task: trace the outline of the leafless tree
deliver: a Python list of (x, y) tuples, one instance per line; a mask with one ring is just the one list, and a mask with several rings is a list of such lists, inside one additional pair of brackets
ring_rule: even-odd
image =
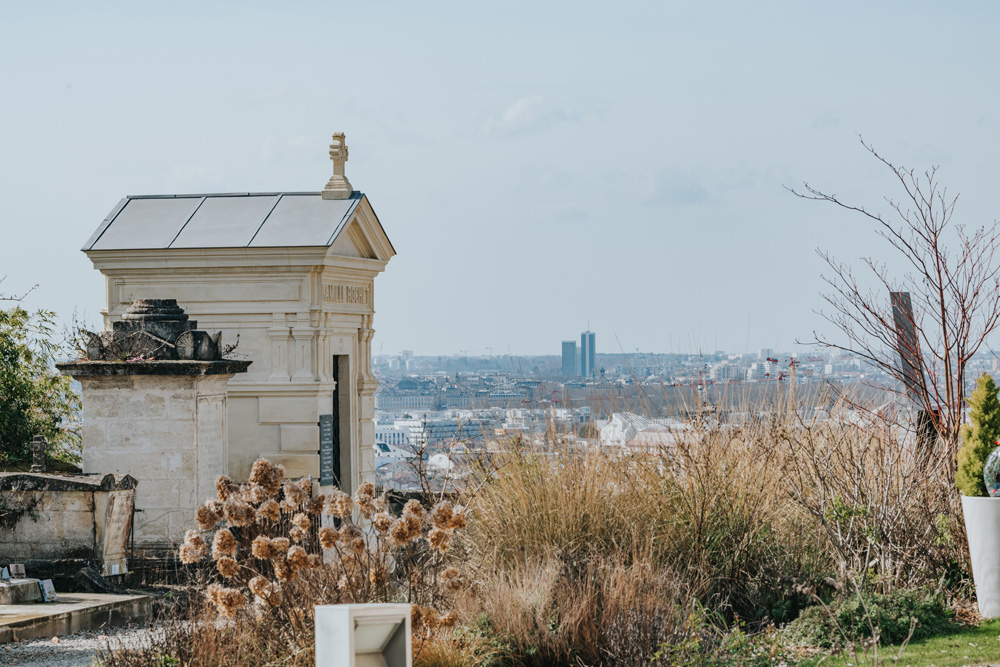
[[(831, 310), (819, 313), (841, 332), (838, 339), (814, 332), (814, 344), (849, 353), (889, 375), (898, 385), (887, 389), (908, 396), (928, 415), (940, 438), (953, 473), (963, 414), (967, 364), (1000, 324), (1000, 270), (996, 257), (1000, 236), (996, 222), (971, 229), (952, 221), (958, 196), (950, 196), (937, 179), (937, 166), (921, 173), (891, 163), (861, 138), (862, 146), (891, 172), (906, 195), (900, 201), (886, 197), (890, 211), (884, 214), (845, 202), (804, 182), (804, 191), (790, 190), (799, 197), (828, 202), (873, 220), (876, 231), (909, 265), (903, 276), (891, 275), (885, 263), (870, 256), (861, 258), (866, 273), (879, 288), (868, 288), (852, 267), (836, 260), (826, 251), (817, 250), (833, 272), (823, 278), (832, 291), (823, 295)], [(899, 303), (890, 293), (911, 293), (913, 308), (911, 343), (896, 328), (892, 308)]]

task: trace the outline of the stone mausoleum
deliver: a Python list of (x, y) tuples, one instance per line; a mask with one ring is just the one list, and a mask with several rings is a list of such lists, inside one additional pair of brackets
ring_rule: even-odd
[[(352, 189), (344, 173), (348, 152), (343, 133), (334, 135), (330, 151), (334, 174), (322, 191), (129, 196), (119, 202), (82, 248), (106, 280), (105, 328), (110, 330), (138, 300), (171, 300), (205, 332), (221, 332), (224, 343), (239, 343), (226, 357), (251, 362), (245, 369), (225, 375), (221, 437), (228, 440), (221, 471), (244, 480), (258, 455), (284, 465), (289, 476), (311, 475), (325, 484), (335, 480), (349, 492), (373, 473), (375, 379), (371, 371), (375, 278), (396, 253), (365, 194)], [(123, 460), (88, 455), (88, 437), (109, 436), (88, 431), (86, 387), (84, 391), (84, 472), (129, 473), (139, 481), (137, 506), (143, 505), (143, 457)], [(219, 396), (216, 379), (205, 377), (206, 395)], [(156, 384), (156, 378), (131, 378), (130, 383)], [(327, 460), (320, 464), (321, 424)], [(149, 411), (149, 406), (136, 405), (137, 414)], [(204, 495), (204, 480), (197, 491)]]

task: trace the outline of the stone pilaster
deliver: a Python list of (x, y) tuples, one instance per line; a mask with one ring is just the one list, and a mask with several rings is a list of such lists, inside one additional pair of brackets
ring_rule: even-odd
[(290, 379), (289, 367), (289, 342), (290, 330), (285, 321), (285, 313), (275, 313), (272, 318), (272, 324), (267, 333), (271, 344), (271, 373), (268, 378), (268, 382), (286, 382)]

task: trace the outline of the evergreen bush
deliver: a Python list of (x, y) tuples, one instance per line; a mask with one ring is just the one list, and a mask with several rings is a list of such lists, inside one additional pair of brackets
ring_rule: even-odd
[(957, 454), (956, 486), (964, 496), (983, 497), (988, 496), (984, 480), (984, 463), (993, 450), (1000, 435), (1000, 400), (997, 387), (992, 377), (984, 373), (978, 378), (976, 388), (968, 401), (970, 408), (969, 423), (963, 425), (961, 431), (962, 443)]

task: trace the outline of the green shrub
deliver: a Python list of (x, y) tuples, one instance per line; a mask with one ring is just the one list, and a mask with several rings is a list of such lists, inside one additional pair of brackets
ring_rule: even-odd
[(978, 378), (976, 388), (968, 401), (970, 406), (969, 423), (964, 425), (961, 430), (962, 444), (957, 454), (956, 483), (962, 495), (984, 497), (988, 495), (984, 480), (984, 463), (993, 450), (1000, 435), (1000, 400), (996, 384), (991, 376), (985, 373)]
[(787, 642), (797, 645), (831, 648), (871, 638), (873, 627), (878, 633), (882, 645), (898, 644), (905, 640), (910, 631), (911, 617), (917, 620), (912, 639), (916, 640), (947, 632), (955, 627), (952, 620), (953, 614), (941, 597), (921, 590), (901, 590), (887, 594), (853, 595), (835, 601), (829, 605), (819, 605), (808, 608), (794, 621), (784, 628), (782, 635)]

